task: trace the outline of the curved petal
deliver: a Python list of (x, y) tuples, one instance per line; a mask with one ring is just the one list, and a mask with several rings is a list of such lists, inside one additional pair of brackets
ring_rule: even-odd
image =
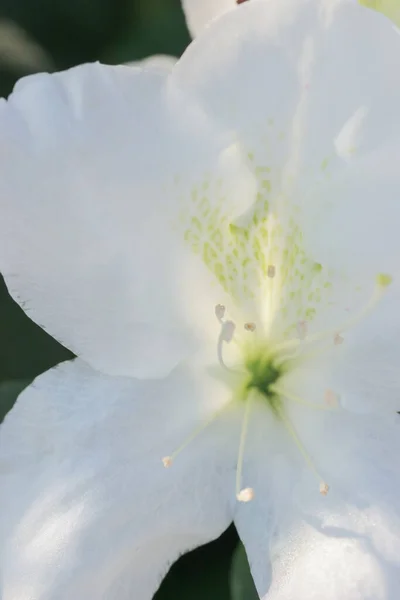
[(396, 226), (400, 215), (400, 206), (398, 201), (400, 186), (400, 178), (398, 168), (400, 156), (400, 134), (397, 141), (370, 153), (368, 157), (359, 160), (357, 164), (350, 165), (348, 170), (333, 177), (331, 181), (306, 194), (309, 202), (309, 210), (304, 211), (302, 222), (304, 237), (308, 250), (319, 258), (323, 264), (348, 273), (359, 280), (369, 274), (388, 273), (395, 277), (400, 273), (398, 257), (399, 253), (399, 238)]
[(332, 355), (325, 360), (325, 365), (318, 365), (321, 374), (327, 374), (330, 387), (337, 392), (341, 400), (342, 405), (347, 409), (358, 412), (397, 413), (400, 409), (400, 330), (397, 317), (399, 302), (399, 286), (397, 283), (390, 291), (375, 311), (345, 336), (345, 341), (337, 352), (334, 361)]
[[(290, 411), (290, 417), (305, 447), (331, 488), (327, 496), (323, 498), (318, 492), (318, 479), (313, 471), (305, 468), (304, 461), (289, 435), (285, 458), (276, 451), (269, 460), (250, 460), (248, 478), (256, 477), (255, 500), (247, 505), (239, 505), (235, 522), (248, 554), (254, 578), (261, 597), (266, 600), (287, 600), (291, 598), (302, 600), (393, 600), (397, 598), (400, 579), (400, 519), (398, 497), (400, 481), (397, 461), (400, 441), (399, 420), (371, 417), (358, 417), (340, 413), (326, 417), (303, 407)], [(282, 437), (286, 433), (282, 427)]]
[(182, 5), (185, 15), (188, 28), (193, 38), (197, 36), (202, 30), (211, 20), (220, 15), (237, 6), (236, 0), (182, 0)]
[(304, 360), (300, 359), (294, 370), (287, 374), (284, 387), (305, 401), (319, 405), (324, 404), (327, 392), (331, 391), (342, 408), (358, 413), (367, 413), (396, 414), (400, 409), (400, 328), (398, 318), (398, 308), (400, 300), (400, 284), (396, 280), (388, 288), (371, 311), (364, 315), (351, 306), (342, 314), (343, 323), (348, 322), (350, 326), (340, 331), (339, 342), (334, 343), (334, 327), (339, 321), (327, 321), (327, 335), (322, 339), (321, 346), (306, 347)]
[[(232, 142), (213, 126), (202, 113), (186, 102), (183, 92), (165, 85), (167, 74), (153, 69), (84, 65), (56, 75), (39, 75), (21, 80), (8, 101), (0, 104), (0, 134), (2, 142), (0, 158), (0, 266), (10, 292), (32, 318), (65, 345), (96, 368), (110, 374), (143, 377), (163, 377), (181, 360), (197, 348), (198, 340), (215, 327), (214, 305), (222, 300), (216, 290), (208, 294), (208, 272), (201, 260), (185, 250), (184, 228), (178, 229), (183, 210), (179, 186), (192, 192), (195, 185), (200, 185), (201, 195), (212, 209), (225, 196), (231, 209), (241, 210), (252, 183), (236, 147), (225, 150)], [(225, 181), (218, 188), (204, 181), (208, 178)]]
[(259, 193), (272, 207), (293, 219), (303, 228), (304, 242), (317, 262), (336, 265), (338, 257), (350, 267), (360, 268), (360, 264), (375, 273), (376, 264), (392, 266), (399, 253), (399, 237), (393, 224), (398, 220), (399, 171), (396, 167), (400, 153), (399, 105), (400, 37), (389, 20), (355, 2), (344, 0), (284, 0), (278, 1), (247, 2), (237, 11), (231, 11), (212, 24), (194, 41), (177, 64), (172, 77), (181, 81), (216, 119), (235, 130), (241, 143), (247, 148), (250, 163), (259, 181)]
[(159, 54), (161, 55), (153, 55), (143, 59), (126, 63), (128, 66), (141, 67), (149, 67), (156, 70), (160, 71), (170, 72), (178, 60), (175, 56)]
[(215, 383), (211, 383), (182, 367), (163, 381), (143, 382), (100, 375), (80, 360), (62, 364), (39, 377), (20, 397), (1, 428), (0, 445), (1, 546), (2, 596), (3, 600), (30, 600), (39, 597), (43, 600), (124, 599), (132, 598), (132, 589), (137, 600), (150, 600), (171, 563), (183, 552), (217, 537), (230, 523), (229, 497), (232, 484), (229, 440), (212, 426), (178, 457), (170, 469), (164, 469), (160, 458), (172, 451), (222, 398)]

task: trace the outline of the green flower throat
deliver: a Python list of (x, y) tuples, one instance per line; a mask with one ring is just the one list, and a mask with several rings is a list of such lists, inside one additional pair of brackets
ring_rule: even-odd
[(282, 403), (279, 396), (274, 390), (274, 386), (282, 376), (284, 372), (284, 368), (276, 362), (272, 356), (268, 353), (261, 352), (251, 356), (245, 362), (245, 366), (248, 373), (248, 379), (245, 386), (246, 393), (246, 397), (252, 392), (256, 392), (260, 399), (269, 406), (276, 416), (279, 416)]

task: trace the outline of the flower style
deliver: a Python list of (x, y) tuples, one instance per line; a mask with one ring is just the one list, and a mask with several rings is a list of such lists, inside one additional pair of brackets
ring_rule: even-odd
[(387, 19), (351, 0), (255, 0), (218, 18), (192, 43), (170, 74), (122, 67), (84, 66), (60, 74), (32, 76), (20, 82), (10, 99), (0, 105), (1, 152), (0, 157), (0, 266), (11, 294), (32, 318), (79, 356), (36, 378), (7, 416), (0, 433), (0, 557), (3, 600), (151, 599), (169, 565), (183, 552), (218, 536), (233, 519), (244, 543), (260, 597), (269, 600), (396, 600), (400, 581), (399, 466), (400, 349), (398, 212), (400, 140), (400, 37)]

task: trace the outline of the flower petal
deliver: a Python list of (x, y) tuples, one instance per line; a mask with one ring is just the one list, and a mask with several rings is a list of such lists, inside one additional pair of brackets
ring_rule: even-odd
[(209, 113), (236, 131), (240, 141), (248, 151), (249, 161), (259, 179), (259, 194), (266, 196), (270, 206), (296, 220), (303, 229), (305, 244), (315, 261), (337, 263), (337, 257), (358, 269), (361, 265), (375, 269), (377, 261), (384, 268), (399, 252), (399, 238), (395, 225), (398, 219), (397, 197), (400, 184), (397, 166), (400, 153), (400, 134), (398, 112), (400, 101), (400, 37), (388, 20), (355, 2), (344, 0), (274, 0), (267, 2), (248, 2), (238, 11), (231, 11), (215, 22), (189, 47), (177, 65), (173, 77), (181, 80), (196, 98), (200, 98)]
[(318, 493), (318, 480), (312, 470), (304, 468), (304, 461), (292, 439), (292, 459), (289, 463), (277, 451), (270, 461), (259, 460), (250, 466), (251, 471), (258, 474), (255, 494), (260, 498), (258, 504), (240, 505), (235, 522), (247, 551), (255, 580), (261, 597), (266, 600), (286, 600), (293, 597), (299, 600), (393, 600), (397, 598), (400, 579), (400, 518), (398, 506), (399, 479), (397, 459), (400, 448), (399, 422), (395, 419), (356, 416), (340, 413), (326, 417), (302, 407), (290, 412), (290, 416), (308, 452), (330, 485), (330, 491), (325, 498)]
[(39, 377), (20, 397), (2, 425), (0, 441), (1, 514), (0, 519), (1, 544), (2, 598), (28, 600), (39, 597), (43, 600), (132, 598), (132, 589), (137, 600), (150, 600), (171, 563), (183, 552), (218, 536), (230, 522), (229, 498), (232, 480), (232, 468), (228, 460), (230, 442), (217, 434), (213, 425), (179, 456), (169, 470), (163, 468), (161, 457), (176, 448), (205, 414), (222, 399), (215, 385), (182, 368), (163, 381), (143, 382), (100, 375), (80, 360), (62, 364)]
[(201, 259), (185, 249), (185, 228), (180, 226), (183, 210), (180, 186), (191, 192), (195, 184), (203, 185), (205, 177), (215, 180), (223, 177), (222, 185), (202, 189), (200, 198), (206, 200), (211, 210), (223, 195), (231, 209), (241, 212), (249, 194), (251, 179), (241, 161), (240, 150), (230, 146), (232, 140), (216, 129), (203, 114), (187, 102), (182, 91), (167, 83), (167, 73), (128, 67), (108, 67), (100, 65), (86, 65), (59, 74), (34, 76), (22, 80), (8, 101), (0, 105), (0, 190), (1, 194), (0, 265), (10, 292), (32, 318), (65, 345), (96, 368), (110, 374), (140, 377), (162, 377), (197, 348), (199, 339), (203, 339), (209, 323), (215, 328), (214, 305), (222, 300), (217, 290), (207, 293), (209, 274)]
[(396, 142), (387, 145), (354, 164), (349, 165), (348, 172), (337, 174), (328, 184), (324, 184), (308, 194), (309, 206), (304, 212), (302, 220), (305, 243), (308, 251), (318, 258), (325, 266), (349, 273), (353, 280), (359, 280), (368, 275), (372, 278), (381, 272), (396, 276), (399, 272), (399, 263), (397, 259), (400, 251), (400, 241), (396, 224), (400, 217), (400, 208), (398, 200), (400, 187), (400, 177), (398, 167), (400, 156), (400, 131)]
[(236, 0), (182, 0), (182, 5), (186, 18), (188, 28), (193, 38), (196, 37), (209, 22), (216, 17), (237, 6)]
[(175, 56), (159, 54), (161, 55), (153, 55), (143, 59), (126, 63), (128, 66), (143, 67), (150, 67), (153, 69), (170, 72), (176, 63), (177, 59)]
[(310, 401), (317, 401), (316, 394), (322, 402), (324, 390), (331, 389), (337, 395), (343, 408), (357, 412), (395, 413), (400, 411), (400, 329), (398, 321), (398, 309), (400, 301), (400, 286), (398, 282), (392, 284), (374, 311), (342, 336), (342, 343), (337, 346), (332, 345), (330, 350), (321, 352), (320, 357), (313, 357), (312, 362), (313, 373), (303, 380), (304, 384), (298, 392)]

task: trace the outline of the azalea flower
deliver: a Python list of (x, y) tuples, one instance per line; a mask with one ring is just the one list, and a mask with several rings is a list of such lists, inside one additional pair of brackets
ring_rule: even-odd
[(0, 430), (0, 555), (3, 600), (150, 599), (172, 562), (182, 553), (219, 536), (233, 519), (245, 547), (258, 592), (265, 600), (396, 600), (400, 582), (399, 457), (399, 249), (398, 218), (400, 139), (400, 37), (387, 19), (351, 0), (255, 0), (216, 19), (200, 34), (169, 74), (130, 68), (87, 65), (54, 75), (36, 75), (21, 81), (7, 102), (0, 104), (1, 153), (0, 158), (0, 266), (10, 292), (30, 317), (79, 356), (39, 376), (19, 397)]

